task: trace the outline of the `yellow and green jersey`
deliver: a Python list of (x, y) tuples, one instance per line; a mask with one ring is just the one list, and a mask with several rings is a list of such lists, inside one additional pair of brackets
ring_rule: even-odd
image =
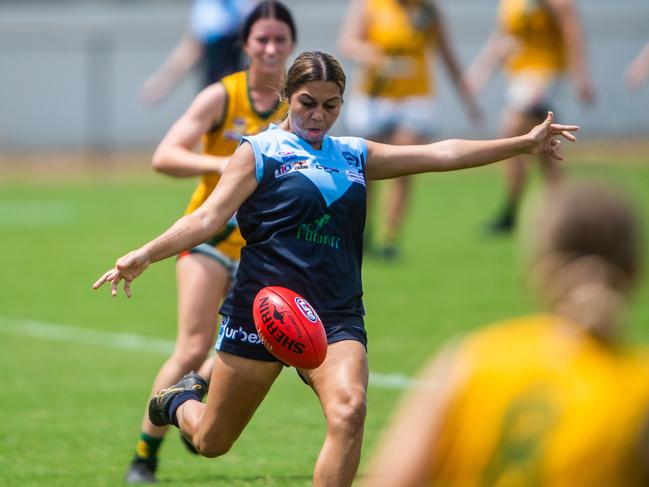
[(421, 6), (407, 8), (397, 0), (367, 0), (365, 13), (366, 17), (366, 39), (392, 60), (388, 65), (375, 68), (365, 68), (362, 73), (361, 91), (370, 96), (398, 99), (415, 96), (425, 96), (433, 93), (434, 87), (429, 75), (430, 69), (427, 53), (434, 41), (434, 13)]
[(506, 64), (506, 68), (510, 75), (516, 75), (523, 71), (534, 71), (543, 76), (553, 76), (564, 71), (566, 67), (566, 55), (564, 41), (560, 28), (550, 8), (544, 0), (501, 0), (499, 7), (499, 22), (503, 31), (513, 37), (518, 43), (516, 50), (511, 54)]
[(456, 358), (465, 375), (451, 404), (443, 428), (436, 469), (439, 474), (437, 486), (541, 486), (564, 487), (593, 486), (635, 486), (643, 483), (639, 448), (649, 415), (649, 352), (613, 347), (593, 338), (573, 324), (551, 314), (522, 318), (496, 325), (474, 334), (459, 345)]
[[(233, 154), (243, 136), (254, 135), (263, 131), (272, 123), (279, 123), (284, 119), (288, 107), (286, 103), (278, 100), (277, 105), (271, 110), (265, 113), (260, 113), (256, 111), (250, 98), (248, 78), (248, 71), (241, 71), (222, 78), (220, 82), (225, 88), (226, 96), (225, 111), (221, 122), (202, 137), (202, 153), (218, 156), (229, 156)], [(240, 250), (245, 242), (234, 222), (230, 222), (223, 230), (210, 241), (229, 257), (238, 260), (240, 256)], [(190, 213), (200, 206), (212, 192), (221, 177), (217, 174), (208, 174), (203, 176), (193, 193), (185, 213)]]

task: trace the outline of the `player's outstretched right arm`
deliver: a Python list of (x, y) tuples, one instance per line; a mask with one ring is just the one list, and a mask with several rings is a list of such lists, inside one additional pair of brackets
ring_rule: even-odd
[(498, 28), (491, 33), (484, 46), (463, 76), (463, 81), (471, 92), (476, 94), (485, 88), (491, 78), (507, 57), (515, 48), (515, 41), (505, 33)]
[(123, 279), (125, 293), (130, 297), (130, 283), (146, 269), (150, 263), (162, 260), (201, 243), (216, 233), (232, 216), (239, 207), (257, 187), (255, 172), (255, 161), (253, 151), (249, 144), (244, 143), (237, 149), (217, 186), (205, 202), (198, 209), (175, 222), (168, 230), (150, 242), (118, 259), (114, 267), (106, 272), (93, 284), (93, 288), (97, 289), (107, 282), (111, 282), (111, 295), (116, 296), (119, 284)]

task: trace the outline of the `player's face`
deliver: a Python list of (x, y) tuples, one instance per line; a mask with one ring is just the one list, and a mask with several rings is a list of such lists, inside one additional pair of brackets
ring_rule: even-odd
[(286, 60), (292, 51), (294, 46), (292, 40), (290, 27), (284, 22), (271, 18), (263, 18), (254, 23), (246, 40), (244, 49), (250, 60), (251, 69), (259, 69), (265, 72), (273, 72), (282, 71)]
[(335, 122), (340, 112), (342, 104), (342, 95), (339, 87), (336, 83), (329, 81), (310, 81), (300, 87), (290, 96), (288, 117), (291, 130), (309, 143), (316, 149), (320, 149), (324, 136)]

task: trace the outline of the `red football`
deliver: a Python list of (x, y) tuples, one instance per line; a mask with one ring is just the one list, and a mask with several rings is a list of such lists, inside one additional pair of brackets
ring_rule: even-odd
[(263, 344), (280, 361), (288, 365), (300, 368), (311, 369), (318, 367), (324, 361), (327, 351), (327, 342), (325, 330), (317, 314), (313, 308), (303, 297), (288, 289), (277, 286), (270, 286), (262, 289), (257, 293), (253, 305), (253, 314), (255, 326)]

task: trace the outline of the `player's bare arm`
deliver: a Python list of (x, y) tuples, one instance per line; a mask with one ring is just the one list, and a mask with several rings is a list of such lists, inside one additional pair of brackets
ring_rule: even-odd
[(591, 103), (594, 99), (594, 90), (591, 79), (586, 56), (585, 38), (581, 21), (575, 5), (572, 0), (548, 0), (548, 4), (556, 19), (565, 42), (570, 71), (580, 100), (585, 103)]
[(550, 111), (545, 121), (532, 129), (529, 133), (521, 136), (504, 139), (477, 141), (452, 139), (426, 145), (396, 146), (368, 141), (368, 158), (366, 170), (366, 177), (371, 180), (391, 178), (426, 172), (448, 171), (476, 167), (489, 164), (521, 154), (533, 154), (544, 153), (558, 160), (563, 160), (559, 150), (562, 142), (556, 137), (560, 136), (569, 141), (575, 141), (576, 137), (572, 133), (580, 128), (575, 125), (554, 124), (554, 115)]
[(489, 36), (484, 46), (468, 69), (464, 75), (464, 82), (472, 93), (477, 93), (484, 89), (495, 72), (502, 64), (509, 54), (515, 49), (516, 43), (512, 38), (500, 29), (496, 28)]
[(446, 23), (440, 10), (437, 5), (433, 5), (435, 12), (435, 17), (437, 18), (435, 39), (442, 59), (448, 71), (456, 89), (464, 104), (472, 122), (479, 123), (483, 118), (482, 113), (472, 91), (469, 88), (462, 76), (462, 71), (459, 63), (449, 41), (449, 35), (446, 28)]
[(632, 88), (637, 90), (649, 76), (649, 43), (647, 43), (629, 65), (626, 70), (625, 74), (626, 82)]
[(241, 204), (250, 196), (257, 186), (253, 151), (249, 144), (242, 144), (233, 155), (227, 170), (210, 196), (197, 210), (181, 218), (162, 234), (140, 248), (118, 259), (114, 268), (107, 271), (92, 287), (97, 289), (107, 282), (111, 281), (111, 294), (116, 297), (120, 281), (124, 280), (124, 291), (130, 298), (130, 283), (146, 269), (150, 263), (162, 260), (201, 243), (216, 233), (232, 216)]
[(154, 168), (158, 171), (176, 177), (189, 177), (212, 173), (222, 173), (229, 158), (196, 153), (194, 150), (203, 135), (212, 129), (224, 116), (226, 93), (222, 84), (216, 83), (207, 87), (198, 94), (188, 109), (174, 124), (160, 143), (154, 154), (152, 162)]
[(384, 60), (383, 54), (371, 43), (367, 41), (366, 34), (366, 24), (365, 20), (366, 16), (366, 0), (352, 0), (342, 26), (338, 43), (340, 51), (343, 55), (351, 60), (360, 64), (379, 66)]

